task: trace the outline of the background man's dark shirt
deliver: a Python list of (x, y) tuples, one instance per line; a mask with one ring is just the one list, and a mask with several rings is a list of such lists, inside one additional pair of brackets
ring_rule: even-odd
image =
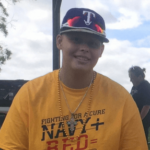
[[(148, 81), (145, 80), (141, 83), (139, 83), (141, 84), (136, 87), (134, 85), (131, 90), (131, 94), (136, 103), (140, 113), (141, 113), (141, 111), (143, 107), (143, 106), (148, 105), (150, 105), (150, 85)], [(143, 121), (146, 120), (150, 120), (150, 110), (146, 116)]]

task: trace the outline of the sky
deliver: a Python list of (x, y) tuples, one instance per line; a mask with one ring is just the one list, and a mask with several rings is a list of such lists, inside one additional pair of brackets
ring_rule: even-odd
[[(94, 70), (110, 78), (120, 84), (126, 89), (130, 92), (132, 85), (128, 76), (128, 69), (133, 66), (139, 66), (142, 68), (146, 68), (146, 80), (150, 81), (150, 17), (149, 12), (150, 4), (150, 0), (107, 0), (62, 0), (61, 9), (61, 22), (63, 17), (66, 13), (68, 9), (75, 7), (82, 8), (88, 8), (94, 10), (98, 13), (104, 18), (106, 25), (106, 35), (110, 42), (105, 44), (105, 49), (103, 55), (99, 60), (97, 64), (94, 68)], [(8, 20), (8, 30), (9, 34), (6, 38), (1, 32), (0, 35), (0, 44), (1, 44), (11, 50), (12, 54), (11, 59), (1, 66), (2, 70), (0, 73), (0, 79), (3, 80), (17, 80), (15, 79), (31, 80), (47, 73), (53, 71), (53, 67), (52, 36), (52, 0), (22, 0), (14, 5), (9, 2), (9, 0), (2, 0), (9, 14)]]

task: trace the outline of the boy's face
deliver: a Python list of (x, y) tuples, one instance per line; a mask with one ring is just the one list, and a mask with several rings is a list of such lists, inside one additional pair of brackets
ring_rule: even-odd
[(89, 71), (94, 69), (93, 68), (96, 64), (99, 58), (102, 54), (104, 49), (104, 46), (100, 40), (97, 36), (92, 34), (79, 32), (68, 32), (68, 33), (60, 35), (57, 36), (57, 45), (58, 49), (61, 49), (63, 53), (63, 61), (62, 66), (72, 69)]

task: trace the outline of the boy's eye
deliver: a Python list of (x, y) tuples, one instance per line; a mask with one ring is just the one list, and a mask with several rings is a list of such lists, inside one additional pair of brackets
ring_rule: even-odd
[(89, 47), (94, 48), (99, 48), (100, 44), (99, 42), (95, 42), (93, 41), (92, 43), (92, 41), (88, 43)]
[(82, 40), (81, 39), (77, 37), (73, 37), (71, 40), (75, 43), (77, 44), (81, 44), (82, 42)]

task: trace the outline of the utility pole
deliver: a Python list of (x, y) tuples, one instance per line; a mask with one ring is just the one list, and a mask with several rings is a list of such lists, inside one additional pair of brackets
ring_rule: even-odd
[(60, 8), (62, 0), (52, 0), (53, 6), (53, 70), (55, 70), (60, 68), (60, 52), (58, 48), (57, 50), (56, 41), (56, 37), (59, 33), (60, 25)]

